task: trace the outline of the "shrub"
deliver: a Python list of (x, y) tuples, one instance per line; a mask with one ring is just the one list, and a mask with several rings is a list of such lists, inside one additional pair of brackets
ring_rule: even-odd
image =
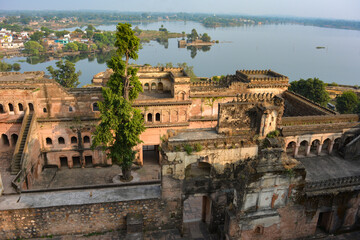
[(193, 147), (192, 149), (191, 145), (187, 144), (185, 146), (184, 144), (184, 149), (188, 155), (191, 155), (193, 151)]
[(203, 148), (201, 144), (200, 143), (196, 143), (194, 146), (194, 150), (197, 152), (200, 152)]

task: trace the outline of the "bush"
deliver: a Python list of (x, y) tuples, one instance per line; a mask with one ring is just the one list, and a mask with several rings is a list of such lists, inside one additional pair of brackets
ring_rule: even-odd
[(203, 151), (202, 150), (203, 148), (201, 144), (200, 143), (196, 143), (194, 146), (194, 150), (197, 152)]
[(278, 130), (274, 130), (276, 131), (273, 131), (269, 133), (268, 133), (266, 137), (269, 138), (274, 138), (279, 136), (280, 135), (280, 131)]
[(190, 146), (192, 145), (186, 144), (184, 147), (184, 149), (188, 155), (191, 155), (193, 151), (192, 147)]

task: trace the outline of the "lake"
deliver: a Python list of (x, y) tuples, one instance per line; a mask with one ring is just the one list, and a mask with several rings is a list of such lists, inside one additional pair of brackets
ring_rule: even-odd
[[(360, 68), (360, 31), (324, 28), (309, 26), (285, 24), (275, 25), (263, 25), (217, 28), (206, 28), (195, 22), (159, 22), (137, 25), (141, 29), (157, 30), (162, 25), (172, 32), (183, 32), (190, 33), (194, 27), (198, 33), (207, 33), (215, 40), (219, 40), (220, 44), (215, 44), (207, 51), (191, 51), (185, 48), (178, 48), (177, 39), (169, 39), (167, 48), (155, 41), (144, 44), (139, 53), (139, 59), (134, 63), (141, 64), (150, 64), (154, 66), (160, 63), (171, 62), (175, 64), (185, 62), (189, 65), (194, 67), (194, 71), (197, 76), (206, 77), (221, 75), (234, 74), (237, 69), (271, 69), (289, 77), (290, 81), (316, 77), (328, 83), (335, 82), (348, 85), (360, 85), (360, 80), (358, 72)], [(90, 58), (89, 60), (86, 56), (82, 59), (78, 58), (76, 62), (76, 69), (81, 70), (82, 74), (80, 78), (81, 86), (90, 83), (93, 75), (106, 69), (105, 59)], [(55, 60), (39, 63), (34, 63), (21, 62), (21, 72), (41, 70), (46, 72), (46, 67), (50, 65), (55, 66)], [(116, 30), (116, 25), (103, 25), (96, 28), (104, 30)], [(16, 57), (9, 59), (5, 59), (5, 62), (14, 63), (27, 58), (21, 57)], [(324, 49), (317, 49), (318, 46), (325, 47)]]

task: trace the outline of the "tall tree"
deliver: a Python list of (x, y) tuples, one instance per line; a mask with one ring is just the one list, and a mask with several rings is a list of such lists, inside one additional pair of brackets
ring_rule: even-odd
[(294, 81), (290, 83), (290, 85), (289, 90), (299, 94), (323, 106), (326, 106), (330, 99), (329, 95), (325, 88), (325, 83), (317, 78), (312, 79), (312, 78), (306, 79), (308, 80), (301, 79), (298, 81)]
[(115, 47), (117, 47), (116, 54), (107, 62), (107, 66), (113, 70), (113, 74), (111, 75), (106, 87), (102, 88), (103, 101), (98, 103), (101, 121), (95, 130), (92, 148), (101, 146), (104, 151), (108, 150), (108, 157), (121, 166), (124, 180), (131, 180), (131, 167), (137, 152), (133, 149), (141, 142), (139, 135), (145, 130), (143, 117), (140, 110), (132, 107), (132, 103), (138, 96), (139, 92), (142, 92), (142, 86), (136, 75), (137, 69), (129, 66), (129, 60), (132, 59), (136, 60), (139, 57), (137, 53), (139, 49), (140, 41), (135, 35), (135, 32), (131, 29), (131, 25), (126, 23), (119, 23), (117, 27)]
[(47, 67), (47, 69), (52, 76), (52, 78), (56, 80), (59, 84), (67, 88), (73, 88), (78, 86), (80, 82), (79, 81), (79, 76), (81, 75), (81, 71), (75, 72), (75, 64), (69, 61), (70, 60), (65, 60), (64, 64), (62, 60), (57, 62), (56, 61), (56, 65), (59, 69), (55, 70), (52, 66)]
[(357, 96), (354, 92), (350, 91), (344, 91), (342, 95), (336, 98), (336, 107), (339, 112), (343, 114), (347, 114), (356, 113), (358, 110), (358, 104), (360, 107), (360, 102)]

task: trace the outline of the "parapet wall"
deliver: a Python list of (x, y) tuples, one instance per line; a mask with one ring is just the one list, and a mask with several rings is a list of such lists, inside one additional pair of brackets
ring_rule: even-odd
[[(36, 238), (51, 235), (86, 234), (98, 232), (103, 232), (120, 229), (126, 230), (126, 216), (128, 213), (141, 214), (144, 216), (143, 221), (145, 230), (153, 230), (161, 228), (180, 228), (182, 218), (181, 214), (175, 214), (167, 208), (166, 203), (159, 199), (148, 199), (144, 200), (137, 200), (121, 202), (90, 204), (49, 207), (45, 208), (31, 208), (0, 211), (0, 239)], [(182, 209), (177, 210), (181, 213)]]

